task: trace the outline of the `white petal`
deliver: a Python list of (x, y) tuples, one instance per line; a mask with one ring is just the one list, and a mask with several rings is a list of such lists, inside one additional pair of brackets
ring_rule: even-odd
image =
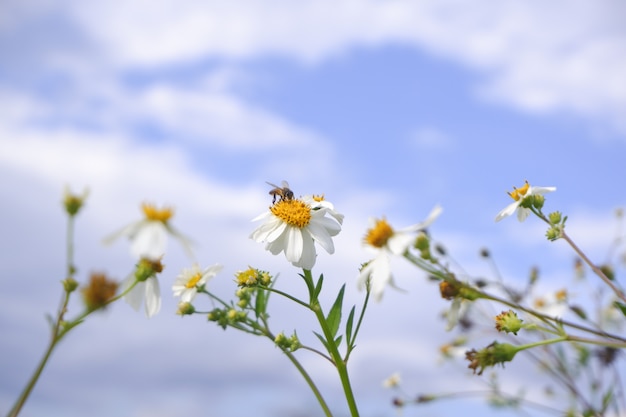
[(161, 300), (159, 283), (156, 278), (152, 277), (153, 278), (148, 278), (145, 282), (145, 308), (146, 316), (149, 318), (153, 316), (158, 313), (161, 307)]
[(331, 237), (326, 228), (316, 222), (312, 222), (308, 225), (307, 229), (313, 239), (319, 243), (329, 254), (333, 254), (335, 249), (334, 244)]
[(401, 231), (406, 232), (413, 232), (424, 229), (432, 224), (436, 220), (443, 210), (441, 206), (436, 205), (431, 211), (427, 217), (423, 222), (410, 226), (401, 230)]
[(529, 191), (528, 191), (527, 195), (537, 195), (535, 194), (543, 195), (543, 194), (556, 191), (556, 187), (545, 187), (531, 186)]
[(194, 286), (194, 288), (186, 288), (186, 290), (181, 294), (180, 301), (183, 302), (189, 302), (193, 301), (193, 300), (197, 294), (197, 290)]
[(253, 231), (249, 237), (257, 242), (263, 242), (268, 240), (267, 237), (272, 233), (273, 233), (276, 228), (280, 226), (283, 222), (279, 221), (276, 217), (272, 217), (265, 222), (259, 226)]
[(371, 293), (376, 301), (381, 301), (385, 288), (392, 280), (390, 264), (390, 260), (388, 256), (386, 255), (380, 256), (373, 261), (371, 276)]
[(131, 248), (131, 253), (138, 258), (147, 258), (153, 260), (158, 259), (164, 255), (166, 247), (167, 235), (167, 231), (162, 222), (156, 221), (151, 221), (146, 223), (143, 227), (138, 230), (132, 241)]
[(311, 220), (310, 224), (314, 223), (320, 226), (324, 227), (330, 236), (334, 236), (338, 234), (341, 230), (341, 225), (334, 220), (325, 217), (319, 216), (314, 216)]
[(303, 233), (302, 249), (302, 253), (299, 262), (295, 263), (294, 262), (294, 266), (309, 270), (313, 269), (316, 259), (316, 251), (311, 236), (307, 233)]
[(296, 263), (300, 262), (302, 256), (303, 250), (303, 235), (302, 230), (296, 227), (290, 227), (287, 227), (286, 234), (286, 244), (284, 249), (286, 258), (289, 262)]
[(499, 212), (495, 219), (496, 222), (500, 221), (500, 220), (513, 214), (520, 204), (521, 203), (521, 199), (516, 201), (515, 201), (508, 206), (506, 208)]
[(135, 235), (140, 228), (144, 226), (145, 220), (140, 220), (142, 221), (135, 222), (124, 227), (120, 230), (115, 232), (108, 236), (103, 239), (103, 243), (106, 245), (110, 245), (116, 240), (123, 236), (131, 238)]
[(403, 255), (407, 249), (415, 240), (415, 236), (407, 233), (401, 232), (396, 232), (387, 242), (387, 246), (391, 252), (395, 255)]
[[(136, 311), (138, 311), (142, 303), (144, 297), (145, 289), (145, 282), (138, 282), (129, 293), (128, 293), (123, 297), (126, 302)], [(137, 279), (132, 275), (124, 281), (123, 288), (123, 292)]]
[(521, 222), (523, 222), (528, 216), (531, 212), (531, 210), (529, 209), (520, 207), (518, 210), (517, 215), (518, 220)]

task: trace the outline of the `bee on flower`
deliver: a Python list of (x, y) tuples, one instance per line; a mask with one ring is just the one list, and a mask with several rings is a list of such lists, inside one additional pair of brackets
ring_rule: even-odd
[(312, 269), (316, 261), (316, 255), (315, 241), (330, 254), (334, 253), (334, 244), (331, 238), (340, 232), (343, 216), (334, 210), (334, 206), (322, 198), (308, 197), (295, 198), (290, 193), (290, 198), (281, 198), (272, 205), (268, 211), (251, 220), (264, 222), (251, 233), (250, 238), (257, 242), (266, 243), (266, 249), (275, 255), (284, 252), (286, 259), (295, 266), (308, 270)]
[(440, 214), (443, 209), (439, 206), (435, 206), (425, 221), (399, 230), (394, 230), (385, 219), (370, 219), (370, 226), (364, 239), (365, 245), (377, 255), (362, 267), (359, 273), (357, 283), (360, 289), (364, 288), (368, 285), (373, 296), (378, 302), (382, 297), (386, 286), (389, 285), (396, 288), (391, 271), (390, 260), (392, 255), (403, 255), (406, 251), (416, 240), (416, 233), (431, 225)]

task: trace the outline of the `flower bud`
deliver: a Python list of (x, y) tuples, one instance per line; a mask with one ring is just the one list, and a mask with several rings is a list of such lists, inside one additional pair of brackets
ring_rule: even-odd
[(76, 215), (82, 207), (88, 195), (88, 189), (85, 189), (82, 195), (76, 195), (71, 193), (68, 187), (66, 187), (64, 193), (63, 204), (67, 213), (72, 217)]
[(556, 211), (551, 213), (550, 213), (548, 217), (551, 224), (556, 225), (560, 223), (562, 219), (562, 215), (560, 212)]
[(511, 361), (519, 350), (519, 347), (506, 343), (499, 343), (495, 340), (493, 343), (478, 351), (474, 349), (466, 352), (466, 358), (470, 363), (469, 368), (474, 370), (474, 374), (478, 369), (478, 375), (481, 375), (486, 368), (495, 366), (497, 364), (502, 364)]
[(160, 260), (161, 259), (152, 260), (148, 258), (142, 258), (136, 266), (135, 273), (135, 277), (139, 282), (147, 280), (149, 278), (154, 276), (158, 273), (162, 272), (164, 267)]
[(79, 285), (77, 281), (73, 278), (69, 277), (64, 280), (60, 281), (63, 285), (64, 289), (67, 293), (70, 293), (76, 290)]
[(196, 310), (192, 304), (188, 302), (182, 302), (178, 304), (178, 308), (176, 312), (177, 315), (181, 315), (181, 316), (194, 314)]
[(517, 332), (521, 329), (522, 325), (522, 320), (518, 318), (517, 314), (514, 311), (510, 310), (508, 311), (504, 311), (495, 317), (495, 326), (498, 331), (508, 333), (512, 333), (517, 336)]
[(536, 194), (532, 196), (532, 206), (539, 210), (541, 210), (544, 205), (545, 201), (545, 197), (543, 195), (539, 194)]

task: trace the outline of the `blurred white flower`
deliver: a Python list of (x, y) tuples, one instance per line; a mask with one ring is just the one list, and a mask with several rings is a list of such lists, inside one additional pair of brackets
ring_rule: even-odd
[[(123, 298), (135, 311), (138, 311), (145, 297), (145, 302), (144, 304), (146, 316), (149, 318), (158, 313), (161, 307), (160, 287), (157, 278), (154, 276), (143, 281), (139, 281)], [(132, 275), (122, 283), (122, 291), (126, 291), (136, 280), (136, 276)]]
[(174, 296), (179, 297), (181, 302), (192, 302), (196, 295), (198, 287), (206, 284), (207, 281), (221, 271), (223, 267), (222, 265), (216, 264), (206, 268), (202, 271), (198, 265), (195, 263), (192, 267), (184, 269), (177, 277), (172, 287)]
[[(269, 211), (258, 216), (253, 221), (263, 220), (262, 224), (251, 233), (250, 238), (258, 242), (265, 242), (267, 250), (276, 255), (284, 251), (287, 260), (297, 267), (309, 270), (314, 266), (316, 259), (316, 252), (314, 241), (324, 248), (330, 254), (334, 253), (334, 244), (331, 238), (340, 232), (341, 228), (340, 220), (343, 216), (334, 211), (332, 204), (317, 202), (313, 205), (307, 203), (312, 199), (295, 199), (281, 199), (270, 207)], [(332, 218), (326, 217), (328, 213)]]
[(168, 234), (178, 239), (181, 243), (186, 251), (191, 255), (192, 253), (190, 241), (172, 227), (168, 222), (173, 215), (173, 210), (170, 208), (157, 209), (154, 205), (148, 204), (142, 204), (142, 210), (145, 216), (143, 219), (128, 225), (119, 231), (104, 239), (104, 243), (109, 244), (120, 237), (125, 236), (131, 240), (131, 254), (138, 259), (145, 258), (153, 260), (162, 258), (165, 252)]
[(524, 221), (527, 218), (531, 211), (530, 209), (520, 206), (523, 200), (528, 197), (535, 195), (542, 195), (551, 192), (556, 191), (556, 187), (538, 187), (532, 186), (531, 187), (527, 180), (524, 185), (520, 189), (514, 187), (514, 191), (508, 193), (515, 201), (497, 214), (495, 221), (497, 222), (511, 215), (517, 210), (517, 217), (520, 222)]
[(364, 240), (368, 248), (373, 249), (376, 254), (374, 258), (363, 266), (360, 271), (357, 280), (357, 284), (360, 289), (365, 288), (369, 280), (370, 291), (374, 298), (379, 302), (382, 297), (385, 287), (389, 285), (396, 288), (391, 272), (390, 259), (391, 255), (401, 256), (416, 239), (416, 232), (423, 230), (431, 224), (440, 214), (443, 209), (439, 206), (435, 206), (430, 213), (425, 221), (396, 231), (395, 232), (385, 219), (370, 219), (370, 227), (367, 232)]

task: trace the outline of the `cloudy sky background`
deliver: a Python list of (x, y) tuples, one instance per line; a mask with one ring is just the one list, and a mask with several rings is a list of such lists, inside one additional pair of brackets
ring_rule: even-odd
[[(528, 179), (532, 184), (559, 187), (548, 199), (548, 210), (561, 210), (570, 216), (571, 234), (594, 259), (603, 260), (613, 233), (612, 210), (626, 204), (623, 187), (626, 151), (626, 7), (619, 1), (490, 2), (424, 1), (175, 2), (171, 1), (102, 2), (9, 0), (0, 4), (0, 225), (0, 410), (8, 409), (42, 354), (48, 335), (44, 315), (56, 310), (63, 276), (65, 219), (59, 205), (64, 185), (91, 190), (86, 210), (78, 217), (76, 258), (81, 280), (98, 270), (122, 280), (133, 266), (125, 241), (103, 248), (101, 238), (140, 217), (139, 204), (144, 201), (176, 206), (174, 225), (196, 241), (196, 256), (204, 266), (219, 262), (226, 267), (210, 287), (227, 298), (233, 292), (231, 274), (250, 265), (282, 274), (278, 286), (301, 295), (302, 283), (283, 257), (274, 257), (247, 238), (255, 225), (249, 221), (269, 206), (266, 181), (288, 180), (296, 194), (324, 193), (346, 217), (334, 256), (321, 252), (313, 274), (325, 272), (328, 306), (341, 284), (347, 283), (346, 303), (359, 303), (363, 294), (355, 289), (356, 268), (369, 257), (360, 244), (369, 216), (385, 216), (397, 228), (421, 221), (436, 203), (445, 210), (431, 230), (472, 276), (491, 274), (477, 253), (489, 246), (505, 278), (522, 281), (533, 264), (541, 267), (547, 292), (569, 279), (573, 255), (562, 242), (547, 243), (539, 221), (494, 223), (495, 214), (511, 201), (504, 192)], [(150, 321), (121, 302), (73, 331), (56, 351), (22, 414), (26, 416), (229, 416), (320, 415), (312, 395), (281, 353), (268, 342), (221, 330), (200, 316), (179, 318), (169, 287), (177, 273), (191, 262), (180, 247), (170, 241), (162, 279), (163, 309)], [(364, 416), (392, 415), (389, 393), (379, 385), (391, 372), (400, 371), (410, 392), (483, 388), (486, 380), (469, 375), (464, 365), (440, 364), (436, 347), (450, 339), (438, 317), (446, 305), (423, 276), (398, 259), (393, 268), (403, 292), (387, 291), (382, 302), (371, 306), (350, 367)], [(335, 376), (324, 361), (304, 352), (300, 356), (327, 395), (337, 415), (347, 415)], [(277, 331), (297, 328), (304, 341), (315, 342), (307, 329), (311, 319), (287, 304), (277, 303), (272, 313)], [(482, 401), (458, 401), (409, 410), (406, 415), (450, 415), (459, 409), (487, 416)], [(514, 363), (501, 376), (512, 389), (526, 379)], [(77, 301), (69, 313), (81, 310)]]

